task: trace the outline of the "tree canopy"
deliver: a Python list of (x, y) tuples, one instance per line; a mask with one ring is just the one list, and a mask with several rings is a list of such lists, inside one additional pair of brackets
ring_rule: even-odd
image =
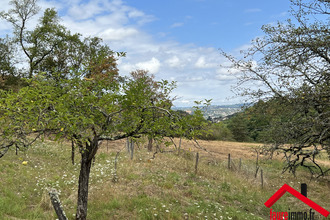
[[(117, 59), (126, 53), (112, 51), (108, 45), (103, 44), (101, 39), (96, 37), (83, 38), (80, 34), (73, 34), (59, 23), (59, 18), (55, 9), (46, 9), (37, 26), (29, 31), (26, 27), (29, 20), (40, 11), (35, 0), (12, 0), (13, 9), (6, 12), (1, 12), (1, 17), (13, 25), (13, 33), (11, 37), (0, 40), (0, 48), (3, 58), (0, 62), (0, 72), (5, 80), (11, 75), (16, 76), (26, 84), (14, 92), (11, 88), (0, 90), (0, 159), (11, 148), (21, 149), (29, 147), (39, 138), (49, 138), (57, 140), (62, 140), (66, 139), (72, 142), (72, 151), (78, 150), (81, 156), (76, 219), (86, 219), (87, 212), (89, 177), (92, 162), (100, 146), (100, 141), (107, 140), (111, 141), (130, 137), (137, 138), (143, 135), (161, 138), (167, 136), (174, 136), (176, 129), (189, 138), (194, 137), (199, 127), (195, 126), (201, 117), (200, 112), (194, 116), (186, 118), (171, 110), (172, 104), (171, 92), (175, 87), (175, 83), (164, 80), (157, 81), (146, 71), (137, 70), (132, 72), (130, 76), (120, 77), (117, 66)], [(13, 48), (24, 56), (22, 69), (17, 68), (12, 58), (16, 57)]]
[(330, 101), (329, 97), (330, 91), (330, 26), (329, 13), (330, 5), (329, 1), (319, 0), (291, 0), (292, 5), (291, 18), (284, 22), (279, 22), (275, 25), (269, 24), (262, 27), (264, 36), (254, 40), (250, 48), (242, 52), (243, 58), (239, 59), (222, 52), (232, 63), (234, 68), (241, 70), (236, 90), (240, 94), (255, 100), (264, 100), (275, 99), (278, 107), (274, 109), (279, 117), (272, 122), (273, 130), (272, 136), (273, 142), (272, 149), (281, 150), (285, 153), (287, 168), (294, 173), (297, 167), (302, 166), (308, 167), (312, 173), (323, 175), (330, 170), (325, 170), (317, 163), (316, 156), (323, 152), (327, 152), (330, 158)]

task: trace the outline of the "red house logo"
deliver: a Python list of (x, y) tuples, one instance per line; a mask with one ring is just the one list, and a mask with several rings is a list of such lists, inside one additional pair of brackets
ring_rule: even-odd
[(330, 214), (330, 212), (326, 210), (314, 202), (297, 191), (288, 185), (286, 184), (284, 184), (281, 188), (264, 203), (266, 207), (270, 208), (273, 204), (274, 204), (287, 192), (288, 192), (303, 202), (322, 215), (326, 217)]

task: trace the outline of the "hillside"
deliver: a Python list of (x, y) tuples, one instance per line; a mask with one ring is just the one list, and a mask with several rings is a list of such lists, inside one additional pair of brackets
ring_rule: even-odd
[[(242, 110), (243, 104), (237, 104), (233, 105), (212, 105), (206, 108), (204, 112), (204, 117), (207, 118), (209, 117), (213, 119), (219, 118), (223, 118), (227, 116), (232, 115)], [(191, 107), (174, 107), (173, 110), (181, 110), (187, 112), (191, 114), (193, 112), (193, 108)]]
[[(197, 149), (191, 141), (183, 141), (183, 150), (180, 155), (170, 152), (173, 148), (163, 148), (164, 152), (155, 154), (148, 153), (141, 142), (137, 148), (132, 161), (127, 154), (124, 141), (116, 141), (102, 144), (91, 173), (88, 219), (269, 219), (269, 210), (263, 203), (285, 183), (299, 191), (300, 183), (307, 182), (308, 186), (308, 197), (326, 209), (330, 210), (329, 196), (330, 190), (330, 184), (329, 179), (310, 180), (309, 175), (305, 170), (300, 170), (296, 178), (288, 174), (281, 174), (282, 163), (278, 160), (267, 160), (261, 156), (259, 163), (264, 175), (264, 187), (260, 185), (260, 172), (255, 179), (255, 161), (256, 157), (254, 149), (258, 147), (258, 144), (213, 141), (199, 141), (200, 146), (207, 149), (210, 153)], [(38, 143), (27, 151), (16, 156), (13, 150), (0, 159), (0, 219), (56, 219), (47, 191), (50, 187), (55, 188), (61, 192), (60, 197), (69, 220), (74, 218), (79, 167), (79, 159), (77, 155), (75, 166), (71, 164), (70, 144), (66, 143), (58, 144), (51, 141)], [(292, 196), (286, 194), (272, 208), (278, 211), (310, 210), (307, 206)], [(198, 170), (195, 175), (195, 155), (198, 150), (200, 154)], [(117, 150), (119, 152), (117, 174), (115, 178), (114, 161)], [(228, 171), (227, 164), (228, 152), (232, 158), (232, 169)], [(239, 161), (242, 157), (242, 165), (239, 171)], [(27, 165), (23, 165), (21, 161), (27, 161)]]

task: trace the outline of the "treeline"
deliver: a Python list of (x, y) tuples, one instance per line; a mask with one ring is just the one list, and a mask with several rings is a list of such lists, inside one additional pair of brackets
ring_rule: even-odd
[(226, 120), (218, 122), (213, 122), (208, 119), (208, 131), (199, 137), (200, 139), (207, 140), (235, 141), (242, 142), (252, 142), (269, 143), (273, 141), (273, 135), (275, 135), (277, 122), (283, 121), (286, 117), (281, 109), (284, 107), (280, 104), (275, 98), (266, 102), (264, 101), (260, 101), (257, 103), (248, 107), (246, 107), (240, 112), (234, 114), (229, 117)]

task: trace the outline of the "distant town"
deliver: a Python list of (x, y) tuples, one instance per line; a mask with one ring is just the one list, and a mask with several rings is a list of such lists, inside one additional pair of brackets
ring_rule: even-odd
[[(206, 108), (205, 111), (204, 115), (205, 119), (207, 119), (213, 122), (217, 122), (222, 121), (227, 119), (234, 114), (242, 110), (243, 104), (236, 104), (232, 105), (212, 105)], [(191, 114), (193, 113), (193, 108), (191, 107), (173, 107), (174, 110), (181, 110)]]

